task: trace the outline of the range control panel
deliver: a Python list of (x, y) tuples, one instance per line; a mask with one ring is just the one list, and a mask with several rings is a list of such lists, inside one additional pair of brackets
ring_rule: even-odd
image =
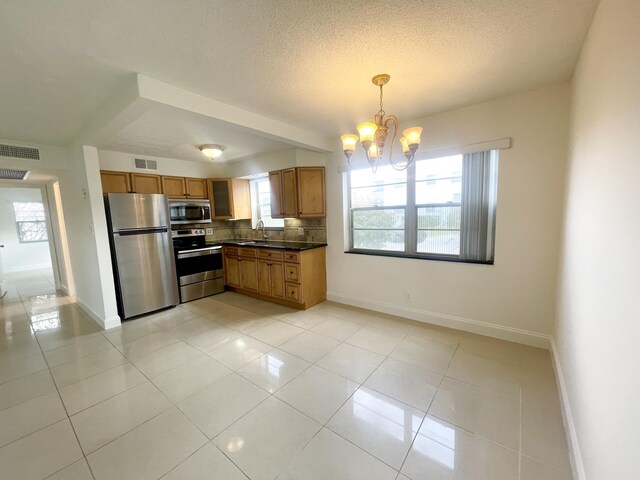
[(193, 236), (205, 236), (205, 229), (181, 229), (177, 230), (173, 230), (172, 233), (172, 238), (186, 237)]

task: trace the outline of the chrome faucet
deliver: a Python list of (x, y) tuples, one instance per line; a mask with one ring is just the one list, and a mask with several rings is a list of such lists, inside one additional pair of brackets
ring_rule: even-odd
[(268, 241), (268, 237), (265, 232), (265, 225), (263, 220), (261, 219), (259, 219), (257, 223), (256, 229), (258, 229), (262, 228), (262, 237), (264, 242)]

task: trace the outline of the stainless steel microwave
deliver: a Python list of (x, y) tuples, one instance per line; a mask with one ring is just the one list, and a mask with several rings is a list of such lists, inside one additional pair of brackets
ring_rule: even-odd
[(211, 208), (209, 200), (195, 200), (175, 199), (169, 201), (170, 221), (171, 225), (184, 224), (211, 223)]

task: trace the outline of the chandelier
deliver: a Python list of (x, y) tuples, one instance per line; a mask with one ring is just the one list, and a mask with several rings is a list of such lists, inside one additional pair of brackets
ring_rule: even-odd
[(377, 74), (372, 79), (372, 83), (380, 88), (380, 109), (371, 122), (360, 123), (357, 127), (359, 135), (347, 134), (341, 136), (345, 157), (351, 167), (350, 159), (355, 149), (356, 144), (359, 139), (365, 152), (367, 159), (375, 174), (379, 162), (382, 158), (390, 127), (393, 127), (393, 136), (389, 152), (389, 163), (395, 170), (405, 170), (413, 161), (420, 142), (420, 137), (423, 129), (419, 127), (408, 128), (402, 132), (404, 136), (399, 139), (406, 161), (398, 162), (393, 156), (393, 145), (397, 136), (398, 120), (394, 115), (386, 115), (383, 106), (383, 86), (389, 82), (390, 78), (389, 74)]

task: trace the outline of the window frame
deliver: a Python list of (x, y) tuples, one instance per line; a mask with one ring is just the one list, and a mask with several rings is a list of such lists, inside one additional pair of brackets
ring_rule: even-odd
[[(49, 233), (47, 223), (46, 211), (43, 202), (25, 201), (14, 201), (12, 205), (16, 227), (16, 231), (19, 243), (23, 244), (40, 243), (49, 241)], [(18, 220), (18, 213), (16, 210), (16, 204), (39, 204), (42, 208), (42, 220)], [(24, 239), (22, 234), (21, 225), (23, 224), (40, 224), (44, 233), (44, 238), (33, 240)]]
[[(354, 209), (351, 205), (351, 174), (352, 170), (347, 172), (346, 191), (347, 196), (346, 205), (348, 212), (348, 233), (349, 238), (348, 249), (343, 253), (352, 254), (379, 256), (414, 259), (442, 261), (458, 263), (467, 263), (489, 265), (494, 265), (495, 257), (490, 260), (472, 260), (460, 258), (460, 254), (417, 253), (417, 241), (418, 233), (417, 224), (418, 208), (428, 206), (460, 206), (462, 216), (462, 201), (432, 204), (416, 204), (416, 162), (465, 154), (461, 153), (450, 153), (439, 156), (416, 159), (407, 169), (407, 196), (405, 205), (401, 206), (377, 207), (356, 207), (355, 210), (372, 210), (376, 208), (405, 208), (405, 247), (404, 251), (353, 248), (354, 241), (352, 213)], [(420, 180), (426, 182), (457, 178), (459, 177), (445, 177), (441, 178), (431, 178)], [(462, 181), (463, 172), (460, 173), (460, 184)], [(462, 224), (459, 230), (462, 236)], [(487, 151), (498, 149), (488, 149)], [(495, 232), (495, 222), (493, 226)]]
[[(258, 222), (262, 219), (261, 212), (261, 207), (265, 204), (260, 204), (259, 201), (260, 197), (258, 189), (258, 183), (265, 182), (270, 185), (268, 174), (250, 180), (250, 191), (251, 209), (252, 215), (251, 219), (252, 229), (256, 230)], [(282, 220), (283, 224), (282, 226), (265, 226), (265, 231), (284, 231), (285, 227), (284, 223), (284, 219), (269, 217), (273, 220)], [(253, 202), (255, 197), (255, 203)]]

